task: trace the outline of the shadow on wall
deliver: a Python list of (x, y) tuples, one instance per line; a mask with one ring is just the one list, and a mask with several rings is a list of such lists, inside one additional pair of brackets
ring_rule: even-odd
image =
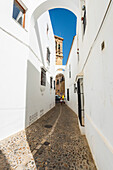
[(30, 61), (27, 61), (27, 80), (26, 95), (26, 108), (25, 123), (25, 128), (29, 126), (31, 124), (38, 119), (38, 113), (37, 113), (40, 108), (38, 107), (41, 105), (40, 100), (39, 100), (41, 96), (40, 96), (39, 92), (40, 84), (40, 73), (34, 66)]
[(55, 98), (53, 102), (54, 94), (54, 90), (52, 89), (50, 89), (50, 84), (49, 79), (47, 80), (48, 76), (46, 79), (46, 82), (45, 91), (43, 92), (42, 93), (40, 89), (41, 87), (40, 83), (41, 79), (40, 65), (39, 64), (37, 69), (28, 59), (27, 64), (27, 79), (26, 96), (26, 107), (25, 124), (25, 128), (27, 128), (29, 126), (38, 119), (44, 114), (54, 107), (55, 102)]
[[(37, 63), (37, 69), (28, 59), (27, 64), (27, 78), (26, 97), (26, 107), (25, 124), (25, 128), (26, 138), (30, 148), (30, 150), (34, 158), (36, 166), (37, 158), (38, 157), (34, 157), (35, 151), (37, 152), (38, 149), (37, 148), (40, 144), (45, 134), (48, 134), (50, 129), (47, 129), (44, 127), (53, 117), (58, 115), (54, 115), (52, 109), (55, 103), (54, 92), (55, 92), (54, 89), (50, 89), (50, 81), (49, 83), (50, 78), (48, 74), (47, 76), (46, 83), (45, 91), (43, 92), (42, 93), (40, 89), (41, 87), (41, 73), (40, 64), (38, 65)], [(51, 114), (47, 115), (49, 114), (47, 113), (50, 109)], [(42, 119), (42, 118), (44, 114), (44, 119)], [(54, 97), (54, 102), (53, 100)], [(38, 151), (40, 152), (42, 151)], [(38, 153), (40, 154), (42, 153)]]
[(9, 165), (8, 161), (6, 157), (0, 149), (0, 170), (7, 170), (11, 169), (10, 164)]

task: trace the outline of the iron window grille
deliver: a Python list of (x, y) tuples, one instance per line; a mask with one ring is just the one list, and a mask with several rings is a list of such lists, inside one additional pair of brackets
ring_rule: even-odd
[(48, 47), (47, 50), (47, 60), (50, 64), (50, 51)]
[(74, 87), (74, 93), (78, 92), (77, 91), (77, 86), (75, 82)]
[(42, 86), (46, 86), (46, 72), (42, 67), (41, 69), (41, 84)]
[(53, 78), (51, 76), (50, 78), (50, 87), (52, 90), (52, 82)]

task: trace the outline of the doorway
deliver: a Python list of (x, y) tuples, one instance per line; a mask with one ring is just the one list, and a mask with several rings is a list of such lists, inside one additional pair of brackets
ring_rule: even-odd
[(79, 78), (77, 82), (78, 96), (78, 115), (81, 126), (85, 126), (84, 119), (84, 95), (83, 82), (83, 78)]

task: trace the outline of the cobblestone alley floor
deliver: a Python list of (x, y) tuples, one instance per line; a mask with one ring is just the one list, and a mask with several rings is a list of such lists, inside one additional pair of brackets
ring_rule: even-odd
[[(23, 135), (21, 131), (21, 141), (18, 142), (20, 139), (18, 134), (18, 138), (13, 136), (14, 141), (14, 137), (16, 142), (12, 141), (9, 141), (12, 140), (12, 139), (9, 139), (1, 144), (1, 151), (4, 156), (0, 155), (0, 170), (6, 170), (4, 169), (10, 170), (8, 169), (33, 170), (37, 169), (40, 170), (54, 170), (52, 169), (59, 170), (96, 170), (96, 169), (86, 138), (80, 134), (80, 130), (79, 130), (77, 118), (76, 114), (69, 109), (66, 105), (63, 105), (57, 104), (55, 108), (54, 108), (45, 115), (43, 116), (28, 128), (27, 129)], [(13, 143), (10, 147), (13, 145), (13, 151), (9, 150), (9, 155), (7, 155), (8, 149), (8, 143)], [(21, 156), (23, 155), (28, 158), (26, 160)], [(3, 166), (2, 162), (6, 162)], [(20, 144), (24, 146), (20, 147)], [(20, 157), (20, 163), (18, 157)], [(2, 161), (6, 159), (8, 161)], [(16, 163), (13, 162), (14, 159)], [(28, 157), (29, 154), (29, 159)]]

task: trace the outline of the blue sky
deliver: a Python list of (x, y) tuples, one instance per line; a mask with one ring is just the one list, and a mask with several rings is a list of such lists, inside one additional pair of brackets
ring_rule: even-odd
[(66, 64), (70, 49), (72, 43), (73, 37), (74, 36), (76, 35), (76, 23), (77, 19), (75, 15), (70, 11), (65, 9), (59, 8), (54, 8), (56, 9), (49, 10), (49, 12), (53, 28), (54, 34), (63, 38), (64, 38), (63, 47), (63, 53), (64, 57), (63, 62), (64, 66)]

